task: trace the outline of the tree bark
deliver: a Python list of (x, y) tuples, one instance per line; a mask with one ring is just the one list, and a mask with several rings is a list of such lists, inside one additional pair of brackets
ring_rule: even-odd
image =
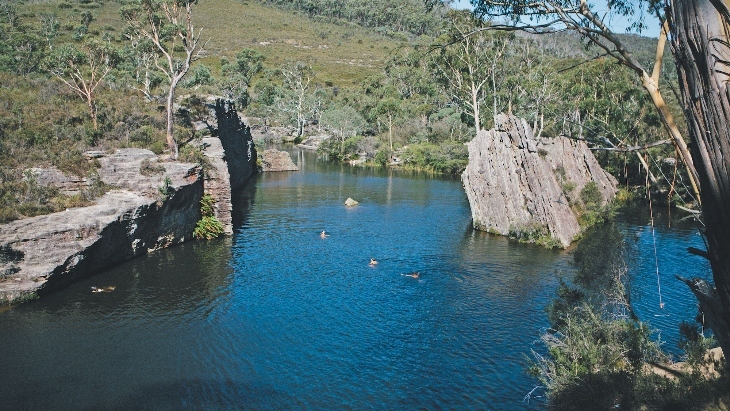
[(724, 352), (726, 360), (730, 365), (730, 261), (730, 91), (727, 86), (730, 81), (730, 17), (727, 4), (720, 0), (678, 0), (673, 2), (670, 24), (681, 93), (691, 141), (691, 151), (699, 176), (702, 193), (702, 207), (709, 257), (716, 290), (707, 290), (700, 287), (691, 287), (700, 300), (701, 308), (711, 320), (711, 327)]
[(167, 122), (166, 137), (167, 143), (170, 150), (170, 158), (173, 160), (177, 160), (178, 156), (178, 147), (173, 134), (174, 130), (173, 125), (174, 127), (173, 115), (175, 89), (177, 85), (176, 77), (172, 77), (170, 87), (167, 98), (166, 107)]

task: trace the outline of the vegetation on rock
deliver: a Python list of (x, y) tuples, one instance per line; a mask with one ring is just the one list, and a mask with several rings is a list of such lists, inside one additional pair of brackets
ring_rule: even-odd
[(205, 194), (200, 201), (201, 218), (197, 223), (193, 233), (194, 238), (199, 239), (211, 240), (218, 237), (224, 233), (224, 228), (222, 224), (215, 216), (214, 211), (215, 199), (209, 194)]

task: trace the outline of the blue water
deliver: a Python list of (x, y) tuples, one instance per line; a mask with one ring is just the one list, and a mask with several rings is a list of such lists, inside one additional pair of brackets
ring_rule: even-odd
[[(0, 410), (152, 409), (157, 410), (264, 410), (467, 409), (512, 410), (545, 408), (538, 388), (528, 403), (522, 399), (539, 383), (525, 373), (531, 350), (543, 350), (537, 339), (548, 323), (543, 308), (554, 295), (558, 276), (571, 276), (571, 253), (518, 244), (471, 229), (469, 207), (458, 179), (440, 178), (424, 174), (357, 169), (318, 162), (312, 154), (292, 152), (303, 171), (262, 174), (241, 194), (243, 219), (232, 238), (182, 245), (145, 256), (76, 284), (47, 298), (0, 312)], [(618, 226), (635, 252), (628, 263), (633, 275), (637, 312), (658, 330), (668, 349), (677, 344), (677, 322), (694, 318), (695, 300), (673, 274), (708, 276), (705, 262), (683, 253), (687, 246), (702, 247), (694, 224), (687, 222), (668, 228), (669, 217), (658, 215), (655, 236), (643, 210), (618, 216)], [(659, 246), (660, 281), (665, 309), (658, 308), (653, 238)], [(113, 293), (91, 294), (90, 286), (117, 285)], [(348, 196), (361, 204), (347, 209), (343, 204)], [(418, 270), (419, 279), (401, 275)], [(380, 261), (376, 267), (369, 266), (370, 257)]]

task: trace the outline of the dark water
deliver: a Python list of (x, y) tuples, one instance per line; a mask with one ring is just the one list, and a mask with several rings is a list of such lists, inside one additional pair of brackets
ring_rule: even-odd
[[(87, 409), (232, 410), (488, 409), (493, 410), (543, 409), (541, 399), (522, 400), (537, 382), (523, 372), (531, 349), (542, 350), (536, 339), (547, 324), (543, 308), (555, 292), (558, 272), (569, 277), (571, 254), (514, 243), (470, 229), (470, 211), (459, 181), (420, 174), (389, 173), (317, 163), (311, 154), (295, 154), (303, 172), (261, 175), (243, 194), (242, 223), (233, 238), (184, 245), (148, 255), (74, 285), (47, 298), (0, 312), (0, 410), (83, 410)], [(704, 262), (683, 252), (688, 245), (701, 246), (701, 240), (691, 223), (667, 228), (667, 216), (658, 218), (656, 234), (664, 310), (659, 309), (652, 233), (647, 216), (638, 210), (619, 217), (619, 228), (635, 252), (630, 263), (635, 280), (634, 289), (640, 315), (661, 330), (668, 347), (676, 343), (676, 323), (694, 317), (694, 298), (672, 275), (707, 275)], [(113, 293), (91, 294), (90, 286), (117, 285)], [(342, 206), (348, 196), (361, 202), (350, 210)], [(401, 274), (420, 271), (419, 280)], [(375, 268), (367, 264), (372, 256), (380, 262)], [(319, 238), (324, 229), (330, 237)]]

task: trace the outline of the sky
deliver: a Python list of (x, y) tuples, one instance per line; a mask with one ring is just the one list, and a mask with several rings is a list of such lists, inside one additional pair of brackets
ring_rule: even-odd
[[(611, 30), (617, 33), (625, 33), (627, 28), (631, 23), (630, 19), (625, 17), (616, 16), (608, 23)], [(658, 20), (654, 16), (647, 15), (646, 20), (647, 30), (640, 34), (649, 37), (658, 37), (660, 28)], [(593, 10), (594, 12), (603, 14), (607, 11), (606, 2), (605, 0), (597, 0), (593, 2), (596, 6)], [(466, 9), (464, 8), (472, 9), (472, 7), (469, 0), (456, 0), (453, 6), (458, 9)]]

